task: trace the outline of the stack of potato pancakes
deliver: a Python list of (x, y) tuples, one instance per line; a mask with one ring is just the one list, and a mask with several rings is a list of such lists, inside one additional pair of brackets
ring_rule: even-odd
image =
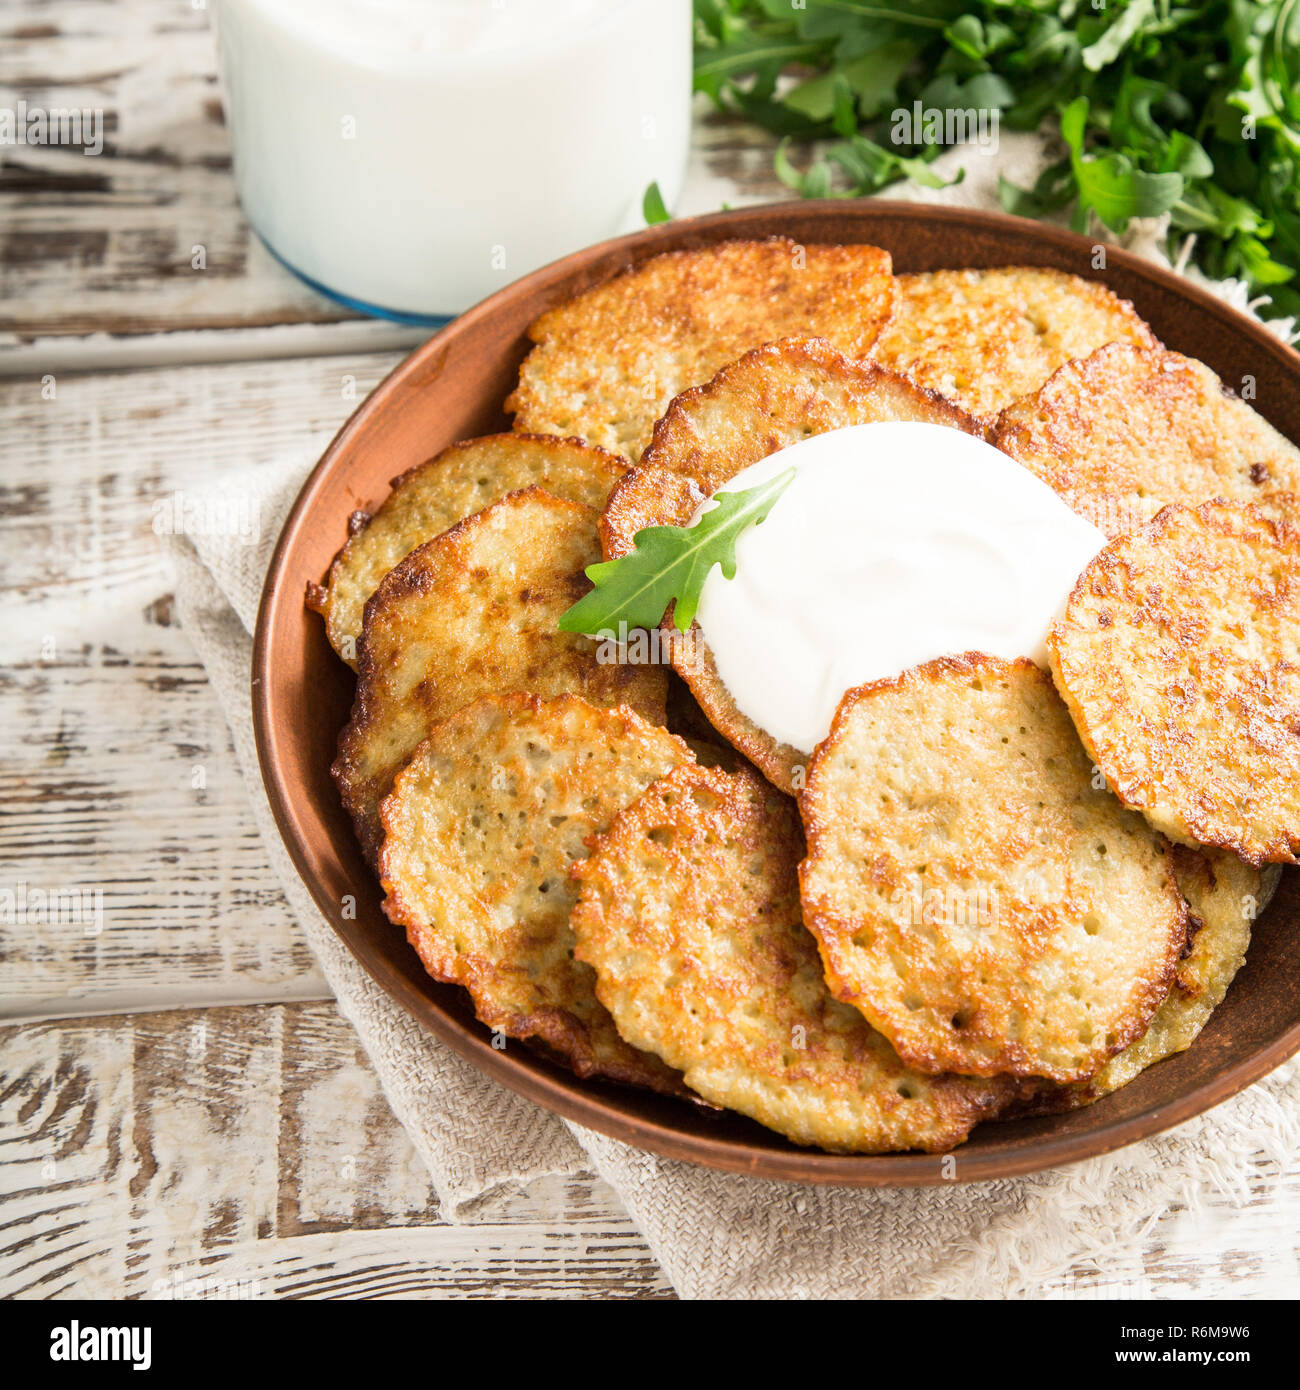
[[(1300, 452), (1201, 363), (1165, 348), (1134, 310), (1097, 281), (1025, 266), (893, 276), (889, 254), (869, 245), (806, 245), (775, 239), (662, 254), (542, 315), (510, 399), (515, 432), (461, 442), (400, 477), (372, 515), (358, 514), (325, 582), (308, 593), (338, 654), (357, 671), (357, 694), (333, 772), (396, 923), (435, 978), (465, 987), (482, 1022), (576, 1071), (743, 1113), (799, 1143), (844, 1152), (951, 1149), (981, 1120), (1085, 1106), (1192, 1043), (1243, 963), (1253, 923), (1300, 844)], [(609, 661), (600, 641), (559, 630), (560, 616), (590, 589), (587, 566), (630, 554), (643, 527), (683, 525), (741, 469), (814, 434), (875, 421), (920, 421), (978, 435), (1019, 462), (1110, 539), (1082, 574), (1047, 639), (1051, 666), (958, 652), (845, 692), (829, 735), (809, 756), (772, 738), (734, 704), (701, 633), (662, 627), (664, 663)]]

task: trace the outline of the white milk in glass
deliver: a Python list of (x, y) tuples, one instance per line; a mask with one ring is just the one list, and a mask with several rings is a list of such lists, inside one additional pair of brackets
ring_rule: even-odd
[(252, 226), (287, 265), (335, 295), (387, 312), (429, 317), (457, 312), (537, 266), (604, 238), (640, 227), (644, 189), (656, 180), (670, 207), (681, 189), (690, 137), (691, 0), (217, 0), (215, 11), (225, 102), (239, 196)]

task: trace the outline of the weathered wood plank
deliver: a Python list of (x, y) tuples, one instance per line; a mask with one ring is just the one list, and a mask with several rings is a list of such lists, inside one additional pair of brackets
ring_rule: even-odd
[[(437, 1213), (428, 1181), (407, 1139), (388, 1111), (354, 1034), (330, 1004), (314, 1004), (143, 1014), (0, 1029), (0, 1158), (4, 1166), (0, 1237), (0, 1296), (219, 1297), (666, 1297), (671, 1292), (609, 1189), (594, 1179), (543, 1180), (483, 1202), (469, 1225), (449, 1227)], [(1039, 1289), (1042, 1296), (1086, 1299), (1294, 1297), (1297, 1288), (1300, 1163), (1275, 1183), (1261, 1174), (1252, 1188), (1258, 1200), (1240, 1211), (1212, 1192), (1199, 1212), (1173, 1212), (1159, 1222), (1137, 1258), (1070, 1270)]]
[(507, 1295), (662, 1297), (670, 1294), (657, 1265), (605, 1186), (595, 1179), (548, 1180), (501, 1193), (480, 1206), (471, 1225), (451, 1226), (439, 1215), (428, 1179), (404, 1132), (392, 1117), (352, 1030), (329, 1003), (143, 1014), (0, 1029), (0, 1154), (5, 1162), (0, 1237), (0, 1295), (11, 1297), (499, 1297)]
[[(40, 0), (27, 6), (26, 22), (0, 47), (0, 84), (34, 105), (102, 111), (105, 148), (96, 156), (65, 148), (7, 147), (0, 168), (0, 258), (7, 276), (0, 326), (12, 346), (39, 334), (126, 333), (300, 322), (333, 322), (351, 316), (280, 268), (246, 225), (237, 205), (215, 73), (215, 51), (206, 10), (168, 0), (141, 0), (106, 11), (70, 0)], [(206, 269), (194, 267), (198, 246)]]
[(248, 811), (224, 718), (183, 633), (172, 624), (168, 566), (152, 522), (159, 504), (225, 468), (291, 455), (310, 460), (396, 358), (386, 355), (58, 378), (52, 400), (39, 381), (0, 384), (0, 428), (8, 442), (0, 502), (0, 591), (6, 601), (7, 642), (0, 677), (0, 891), (79, 889), (100, 897), (100, 918), (49, 923), (35, 910), (23, 921), (0, 912), (0, 1016), (26, 1017), (326, 995), (326, 988), (278, 892)]

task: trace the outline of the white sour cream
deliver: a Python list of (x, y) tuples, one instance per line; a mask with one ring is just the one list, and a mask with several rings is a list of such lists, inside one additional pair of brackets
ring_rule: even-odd
[(1082, 569), (1106, 543), (1104, 534), (1070, 510), (1050, 487), (986, 442), (948, 427), (901, 422), (852, 426), (804, 440), (741, 471), (722, 490), (734, 492), (755, 486), (794, 466), (796, 474), (763, 523), (746, 530), (736, 544), (736, 577), (728, 581), (716, 567), (705, 582), (697, 617), (724, 683), (741, 711), (776, 739), (809, 754), (826, 736), (844, 691), (940, 656), (976, 650), (1010, 659), (1026, 656), (1046, 666), (1045, 638)]

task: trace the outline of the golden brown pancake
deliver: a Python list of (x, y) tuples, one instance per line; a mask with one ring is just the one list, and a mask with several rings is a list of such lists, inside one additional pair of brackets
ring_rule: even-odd
[(1166, 350), (1115, 343), (1062, 367), (1034, 394), (1011, 405), (999, 417), (991, 441), (1055, 489), (1069, 505), (1113, 538), (1146, 522), (1168, 503), (1195, 505), (1216, 497), (1253, 502), (1279, 492), (1300, 492), (1300, 452), (1202, 363)]
[(1108, 544), (1084, 571), (1047, 641), (1053, 675), (1088, 750), (1118, 797), (1176, 841), (1226, 848), (1252, 864), (1295, 862), (1300, 846), (1300, 530), (1248, 504), (1215, 501), (1192, 508), (1170, 505), (1148, 524)]
[(883, 365), (908, 375), (990, 425), (1008, 404), (1038, 389), (1059, 366), (1114, 340), (1154, 348), (1158, 341), (1132, 307), (1101, 284), (1055, 270), (1032, 267), (1011, 267), (985, 270), (944, 270), (897, 277), (898, 302), (894, 318), (879, 336), (870, 356)]
[(549, 701), (519, 694), (478, 700), (436, 728), (400, 775), (382, 807), (385, 837), (379, 866), (389, 918), (407, 929), (408, 938), (433, 978), (467, 987), (481, 1021), (511, 1037), (540, 1039), (582, 1076), (599, 1076), (680, 1093), (682, 1083), (658, 1059), (625, 1044), (595, 996), (592, 968), (574, 960), (569, 915), (577, 894), (568, 869), (585, 855), (588, 841), (651, 782), (692, 757), (684, 742), (626, 709), (600, 709), (568, 694)]
[(666, 680), (663, 667), (600, 662), (596, 642), (556, 630), (561, 614), (591, 587), (582, 570), (599, 558), (595, 511), (531, 487), (505, 497), (417, 549), (387, 575), (367, 605), (356, 696), (350, 723), (342, 733), (333, 773), (367, 856), (374, 862), (381, 838), (378, 809), (396, 774), (431, 730), (460, 708), (483, 695), (525, 691), (547, 698), (573, 691), (600, 705), (626, 704), (656, 724), (664, 719)]
[(351, 536), (332, 564), (326, 586), (312, 586), (308, 602), (325, 617), (328, 640), (342, 659), (355, 668), (365, 605), (385, 575), (417, 547), (510, 493), (535, 485), (558, 497), (603, 510), (611, 489), (629, 465), (624, 459), (576, 440), (550, 436), (499, 434), (458, 443), (392, 481), (392, 491), (374, 514), (354, 513), (350, 523)]
[(800, 871), (804, 920), (819, 941), (832, 994), (858, 1008), (919, 1071), (1085, 1080), (1142, 1034), (1165, 997), (1187, 940), (1187, 910), (1174, 880), (1169, 843), (1094, 781), (1091, 766), (1047, 673), (1029, 661), (970, 654), (930, 662), (846, 693), (827, 738), (815, 752), (800, 803), (809, 849)]
[(651, 427), (677, 394), (699, 383), (754, 346), (800, 333), (825, 337), (850, 356), (864, 356), (893, 310), (894, 294), (889, 254), (871, 245), (800, 245), (782, 237), (764, 241), (733, 241), (657, 256), (545, 313), (530, 326), (529, 335), (536, 344), (522, 366), (518, 385), (506, 404), (518, 431), (578, 436), (635, 461), (650, 439)]
[(1180, 963), (1173, 985), (1144, 1035), (1110, 1060), (1089, 1081), (1062, 1087), (1050, 1086), (1013, 1108), (1016, 1114), (1058, 1113), (1088, 1104), (1128, 1084), (1145, 1069), (1190, 1047), (1220, 1003), (1244, 961), (1253, 923), (1275, 890), (1281, 871), (1278, 865), (1259, 870), (1222, 851), (1196, 851), (1177, 845), (1173, 861), (1179, 886), (1188, 904), (1192, 940), (1189, 952)]

